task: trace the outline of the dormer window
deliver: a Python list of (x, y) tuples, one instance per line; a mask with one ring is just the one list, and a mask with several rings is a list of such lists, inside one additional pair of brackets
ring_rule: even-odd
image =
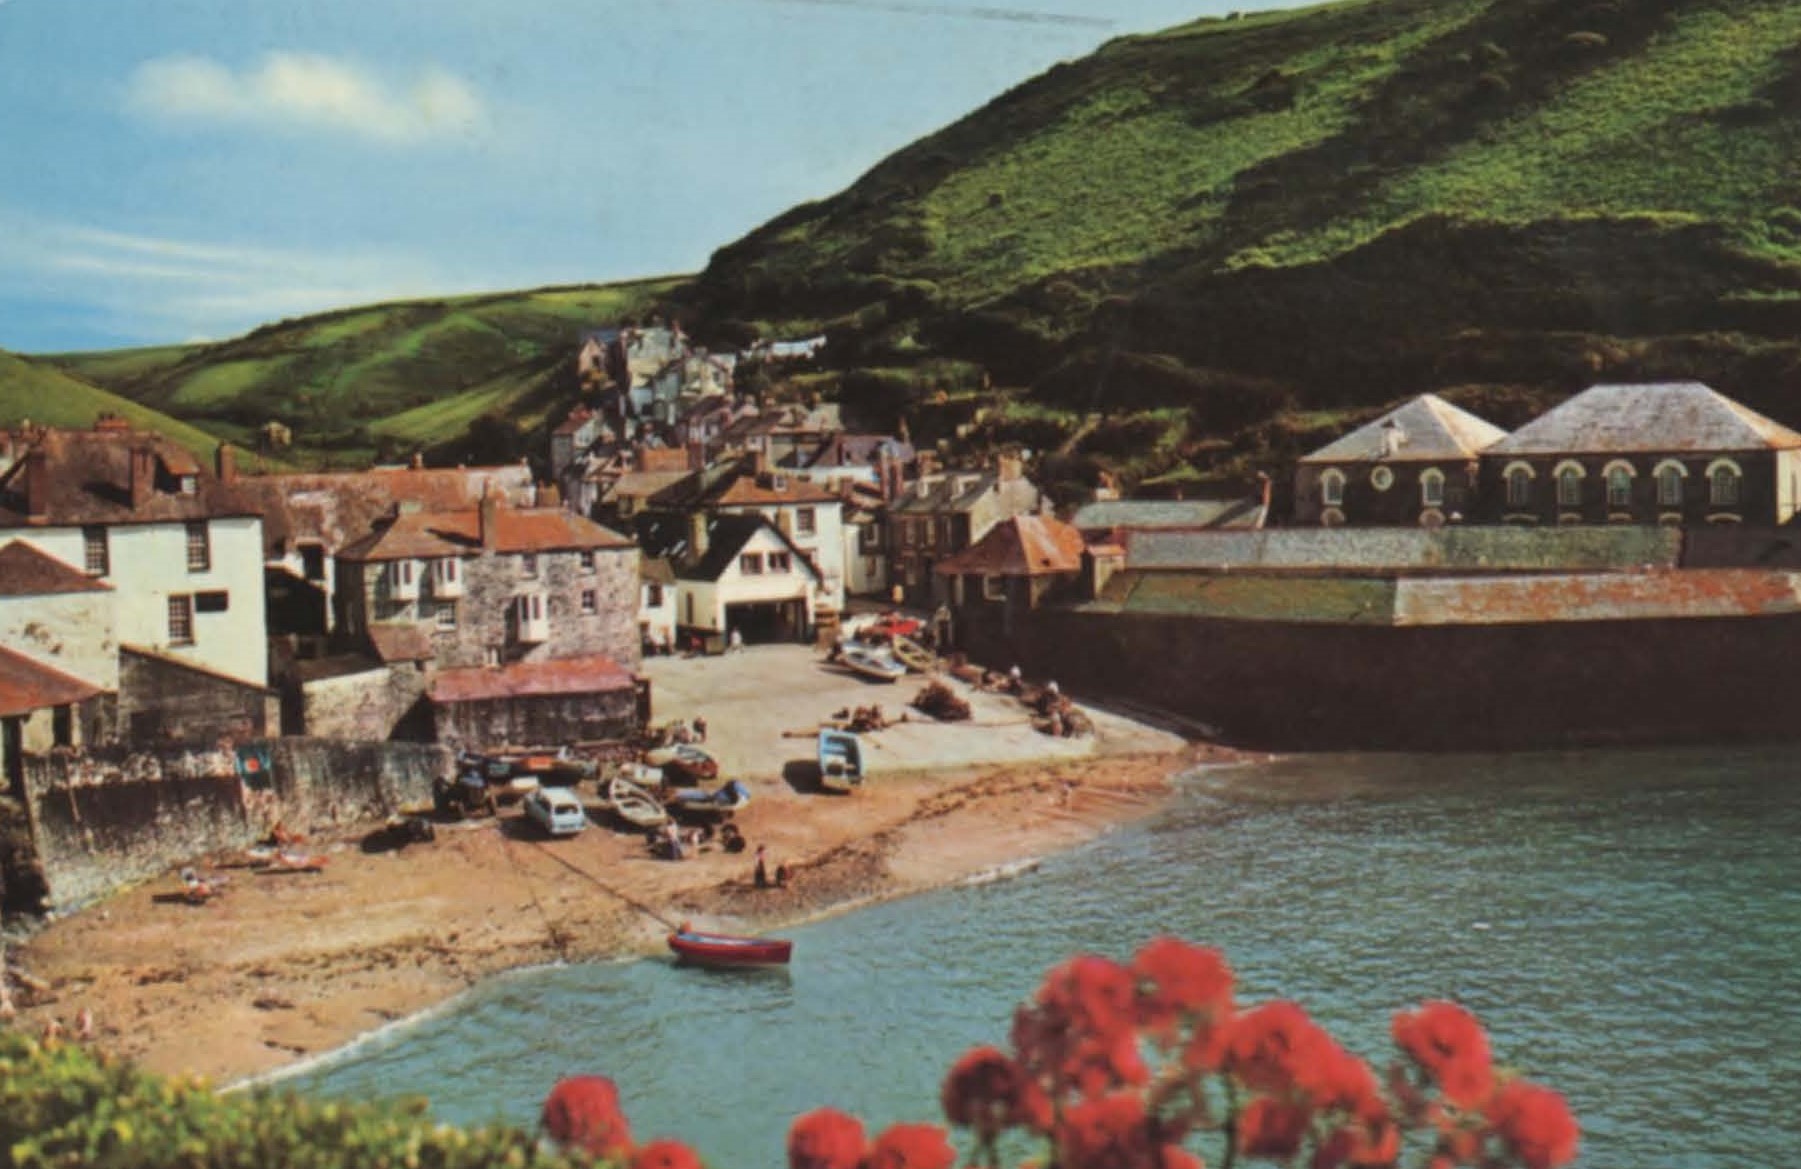
[(460, 559), (456, 557), (446, 557), (432, 561), (432, 588), (435, 596), (447, 599), (460, 597), (463, 591), (461, 582)]
[(198, 488), (198, 478), (194, 475), (181, 475), (179, 479), (179, 490), (182, 495), (196, 495)]
[(388, 581), (391, 598), (397, 601), (410, 601), (416, 599), (418, 592), (418, 583), (415, 563), (411, 559), (392, 562), (388, 567)]

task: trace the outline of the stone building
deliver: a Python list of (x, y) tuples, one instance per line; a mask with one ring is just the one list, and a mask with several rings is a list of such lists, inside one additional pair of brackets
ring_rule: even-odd
[(995, 525), (974, 544), (938, 562), (934, 569), (944, 586), (944, 599), (959, 610), (995, 604), (1033, 609), (1077, 583), (1082, 574), (1085, 542), (1080, 530), (1046, 515), (1013, 516)]
[(1788, 523), (1801, 505), (1801, 435), (1696, 382), (1595, 385), (1485, 449), (1481, 459), (1482, 517), (1488, 521), (1515, 524), (1740, 524), (1766, 527)]
[(919, 476), (888, 505), (886, 550), (889, 560), (888, 580), (906, 604), (930, 606), (936, 602), (934, 580), (936, 563), (975, 543), (996, 524), (1013, 516), (1037, 514), (1045, 508), (1045, 500), (1038, 488), (1024, 477), (1019, 459), (1003, 456), (993, 470), (936, 472)]
[(1435, 527), (1471, 517), (1478, 488), (1479, 456), (1506, 436), (1506, 432), (1432, 394), (1421, 395), (1299, 460), (1295, 482), (1294, 523), (1307, 526), (1400, 525)]
[(403, 640), (426, 639), (431, 647), (429, 694), (439, 736), (480, 743), (561, 741), (622, 735), (632, 727), (635, 705), (632, 677), (639, 660), (639, 554), (633, 542), (615, 532), (556, 507), (516, 509), (489, 495), (475, 509), (434, 513), (404, 509), (340, 552), (338, 585), (342, 627), (347, 633), (394, 641), (398, 630), (412, 631)]

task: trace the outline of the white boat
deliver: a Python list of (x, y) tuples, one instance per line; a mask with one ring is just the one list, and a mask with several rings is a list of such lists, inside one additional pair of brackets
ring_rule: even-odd
[(863, 779), (863, 770), (860, 739), (853, 733), (833, 728), (821, 728), (818, 733), (817, 754), (821, 785), (828, 790), (846, 792), (861, 786)]
[(886, 651), (879, 651), (856, 645), (845, 645), (839, 660), (844, 667), (862, 676), (878, 681), (892, 683), (898, 681), (907, 674), (907, 667)]
[(645, 787), (622, 774), (607, 780), (603, 789), (608, 805), (620, 819), (635, 828), (646, 829), (659, 827), (668, 822), (668, 814), (663, 804)]

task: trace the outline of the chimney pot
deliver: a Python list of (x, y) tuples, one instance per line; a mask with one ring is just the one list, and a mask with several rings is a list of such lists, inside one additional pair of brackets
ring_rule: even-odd
[(496, 546), (498, 537), (498, 512), (500, 502), (498, 496), (491, 492), (488, 485), (484, 483), (484, 489), (478, 508), (480, 541), (483, 549), (491, 549)]
[(708, 517), (705, 512), (695, 511), (688, 515), (688, 544), (690, 558), (697, 561), (705, 556), (708, 546)]
[(221, 483), (229, 484), (237, 481), (237, 469), (235, 449), (229, 442), (221, 442), (216, 449), (215, 464), (215, 475)]
[(44, 449), (38, 447), (32, 449), (26, 456), (25, 478), (26, 512), (29, 519), (43, 519), (48, 515), (49, 478), (48, 455)]
[(134, 509), (144, 506), (155, 493), (156, 457), (151, 448), (140, 446), (131, 448), (129, 459), (129, 483), (130, 505)]

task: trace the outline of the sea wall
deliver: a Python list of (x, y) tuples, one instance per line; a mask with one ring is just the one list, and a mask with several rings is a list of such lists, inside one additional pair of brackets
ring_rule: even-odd
[(1002, 670), (1017, 662), (1031, 677), (1056, 679), (1064, 689), (1087, 697), (1133, 701), (1210, 725), (1230, 743), (1268, 749), (1480, 750), (1559, 747), (1585, 744), (1795, 737), (1801, 730), (1786, 701), (1801, 660), (1801, 615), (1421, 626), (1331, 624), (1124, 613), (1093, 609), (1047, 609), (996, 620), (959, 622), (964, 647), (976, 661)]
[(239, 749), (195, 752), (110, 752), (28, 758), (25, 762), (25, 801), (32, 841), (54, 906), (61, 909), (90, 901), (190, 860), (252, 844), (277, 823), (304, 834), (387, 815), (405, 804), (429, 802), (433, 778), (451, 773), (451, 754), (441, 747), (401, 743), (345, 743), (305, 738), (244, 744)]

